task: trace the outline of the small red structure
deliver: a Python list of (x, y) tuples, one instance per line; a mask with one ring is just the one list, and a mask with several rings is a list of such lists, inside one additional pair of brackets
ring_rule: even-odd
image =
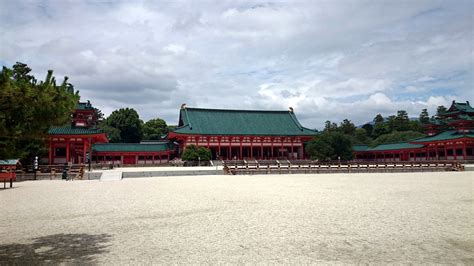
[(93, 156), (92, 160), (97, 163), (110, 163), (122, 165), (147, 164), (157, 164), (168, 163), (173, 152), (173, 148), (167, 140), (162, 142), (142, 143), (99, 143), (93, 145)]
[(89, 102), (80, 102), (76, 105), (76, 109), (72, 116), (71, 124), (67, 126), (51, 128), (48, 132), (49, 140), (49, 154), (48, 161), (50, 165), (70, 163), (75, 164), (87, 163), (87, 154), (92, 155), (92, 145), (95, 143), (108, 142), (106, 134), (101, 130), (96, 128), (97, 120), (95, 109)]
[(49, 145), (49, 152), (48, 161), (50, 165), (77, 164), (83, 164), (88, 163), (88, 157), (92, 163), (131, 164), (154, 164), (167, 163), (174, 149), (168, 141), (140, 143), (110, 143), (105, 133), (96, 127), (98, 121), (96, 110), (89, 102), (79, 102), (72, 116), (71, 124), (63, 127), (53, 127), (48, 131)]
[(3, 179), (4, 184), (4, 188), (6, 188), (6, 182), (9, 181), (10, 185), (10, 189), (13, 185), (13, 181), (17, 180), (16, 179), (16, 169), (20, 164), (19, 160), (17, 159), (10, 159), (6, 160), (0, 160), (0, 181), (2, 181)]

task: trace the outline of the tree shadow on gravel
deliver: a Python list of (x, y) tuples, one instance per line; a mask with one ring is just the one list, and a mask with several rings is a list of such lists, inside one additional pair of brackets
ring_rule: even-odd
[(108, 243), (111, 239), (111, 235), (105, 234), (94, 235), (86, 234), (56, 234), (43, 237), (33, 238), (31, 244), (14, 244), (0, 245), (0, 265), (7, 264), (33, 264), (56, 263), (66, 262), (85, 263), (92, 263), (96, 260), (96, 255), (102, 254), (107, 252)]

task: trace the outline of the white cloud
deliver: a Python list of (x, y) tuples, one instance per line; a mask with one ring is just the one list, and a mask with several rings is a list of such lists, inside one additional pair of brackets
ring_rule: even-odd
[(41, 79), (48, 69), (54, 69), (57, 75), (67, 75), (81, 94), (83, 99), (89, 99), (107, 114), (117, 107), (135, 107), (144, 119), (161, 116), (171, 123), (177, 123), (179, 105), (185, 101), (189, 106), (256, 109), (286, 109), (292, 105), (304, 125), (310, 127), (321, 127), (326, 119), (339, 121), (345, 118), (361, 123), (371, 119), (376, 113), (391, 114), (403, 108), (416, 117), (422, 108), (432, 109), (441, 104), (448, 105), (454, 99), (461, 101), (474, 98), (474, 68), (472, 6), (469, 1), (457, 0), (453, 3), (421, 0), (409, 2), (337, 1), (259, 2), (239, 1), (105, 2), (56, 1), (41, 3), (5, 1), (0, 9), (0, 60), (11, 65), (18, 60), (29, 64)]

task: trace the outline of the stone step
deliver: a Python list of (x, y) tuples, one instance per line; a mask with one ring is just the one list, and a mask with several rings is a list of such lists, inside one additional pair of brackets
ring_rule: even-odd
[(112, 170), (108, 171), (103, 171), (101, 177), (100, 176), (100, 181), (118, 181), (122, 180), (122, 171)]

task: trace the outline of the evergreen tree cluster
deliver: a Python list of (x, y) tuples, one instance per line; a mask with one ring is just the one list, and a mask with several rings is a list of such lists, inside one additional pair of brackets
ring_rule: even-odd
[(196, 147), (195, 145), (194, 145), (187, 146), (182, 155), (182, 160), (187, 161), (207, 161), (211, 160), (211, 151), (208, 149), (204, 147)]
[[(307, 151), (313, 159), (324, 160), (335, 160), (340, 158), (342, 160), (348, 160), (352, 159), (352, 146), (355, 144), (364, 144), (373, 147), (383, 144), (407, 141), (425, 136), (423, 125), (427, 124), (431, 121), (427, 109), (423, 109), (420, 114), (417, 120), (410, 120), (406, 111), (402, 110), (397, 111), (397, 115), (391, 115), (385, 118), (380, 114), (377, 114), (371, 123), (367, 123), (358, 129), (350, 120), (345, 119), (339, 124), (326, 120), (323, 132), (310, 141), (306, 147)], [(440, 119), (442, 113), (448, 110), (443, 106), (437, 107), (437, 114), (431, 118), (432, 119)]]
[(70, 115), (73, 111), (79, 99), (79, 93), (74, 91), (73, 85), (68, 82), (68, 78), (64, 77), (63, 81), (58, 85), (51, 69), (49, 70), (44, 81), (38, 82), (36, 78), (30, 74), (32, 69), (23, 63), (18, 62), (11, 68), (3, 67), (0, 76), (0, 159), (15, 158), (21, 158), (26, 164), (30, 164), (32, 156), (41, 156), (47, 154), (46, 143), (46, 138), (48, 129), (54, 126), (61, 126), (70, 122)]

